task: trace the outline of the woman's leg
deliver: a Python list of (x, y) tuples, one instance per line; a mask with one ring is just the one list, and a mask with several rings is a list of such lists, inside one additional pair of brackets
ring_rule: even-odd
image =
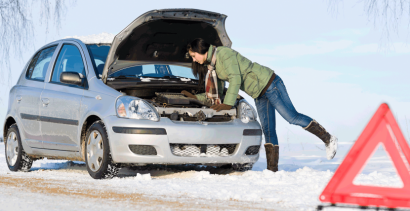
[(266, 97), (262, 96), (255, 99), (255, 104), (257, 108), (258, 115), (260, 119), (265, 137), (265, 142), (267, 143), (271, 143), (274, 145), (278, 145), (278, 140), (276, 132), (276, 131), (275, 109)]
[(283, 82), (280, 77), (276, 75), (275, 79), (267, 90), (265, 94), (266, 97), (272, 105), (278, 112), (283, 118), (291, 124), (298, 125), (302, 127), (307, 127), (312, 120), (313, 119), (309, 117), (296, 111), (290, 99), (285, 86)]
[(278, 171), (279, 150), (277, 134), (276, 135), (275, 109), (269, 101), (264, 95), (255, 99), (255, 103), (265, 137), (265, 145), (267, 164), (267, 169), (274, 172)]
[(329, 134), (321, 125), (311, 118), (307, 116), (296, 111), (289, 97), (285, 86), (283, 82), (277, 74), (269, 88), (267, 90), (263, 97), (266, 97), (269, 101), (282, 117), (286, 120), (291, 124), (298, 125), (320, 138), (324, 142), (326, 146), (326, 153), (329, 160), (333, 158), (336, 153), (337, 149), (337, 138)]

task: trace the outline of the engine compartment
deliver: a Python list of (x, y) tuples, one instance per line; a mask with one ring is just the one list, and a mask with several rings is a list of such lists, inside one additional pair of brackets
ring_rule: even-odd
[(159, 88), (147, 88), (127, 89), (123, 89), (117, 90), (124, 93), (130, 96), (138, 97), (147, 101), (157, 107), (161, 106), (162, 107), (166, 107), (189, 108), (200, 108), (204, 106), (209, 107), (212, 105), (209, 103), (203, 102), (196, 99), (185, 97), (180, 91), (185, 90), (195, 95), (197, 92), (197, 90), (188, 88), (189, 89), (182, 89), (179, 87), (176, 89), (164, 89), (157, 87)]
[(205, 106), (210, 107), (213, 105), (209, 102), (204, 102), (196, 99), (185, 97), (182, 93), (162, 92), (157, 92), (155, 93), (156, 97), (153, 98), (152, 101), (165, 107), (169, 105), (173, 107), (201, 107)]
[(184, 122), (184, 121), (191, 122), (229, 122), (236, 118), (237, 112), (235, 106), (230, 110), (224, 110), (217, 112), (209, 107), (213, 105), (209, 102), (204, 102), (193, 98), (189, 98), (180, 93), (183, 90), (189, 91), (193, 94), (197, 93), (197, 89), (181, 89), (181, 87), (170, 89), (163, 89), (159, 88), (147, 88), (143, 89), (139, 88), (135, 89), (121, 89), (120, 91), (130, 96), (138, 97), (145, 100), (153, 105), (157, 110), (161, 117), (167, 117), (173, 121)]

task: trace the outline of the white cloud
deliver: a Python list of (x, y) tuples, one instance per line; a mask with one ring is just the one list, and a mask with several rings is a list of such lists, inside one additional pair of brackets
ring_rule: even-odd
[(406, 54), (410, 53), (410, 45), (409, 45), (405, 43), (397, 42), (391, 44), (385, 48), (381, 47), (379, 44), (375, 43), (360, 45), (353, 47), (351, 51), (353, 53), (370, 53), (389, 54)]
[(393, 52), (395, 53), (402, 54), (406, 54), (410, 53), (410, 45), (405, 43), (394, 43), (392, 47)]
[[(345, 54), (382, 54), (386, 55), (399, 54), (410, 54), (410, 45), (403, 43), (393, 43), (386, 48), (382, 48), (376, 43), (371, 43), (359, 45), (355, 44), (356, 42), (352, 40), (339, 40), (337, 41), (312, 41), (304, 43), (299, 43), (277, 46), (270, 48), (257, 48), (253, 47), (251, 48), (243, 47), (233, 48), (236, 50), (253, 61), (253, 60), (266, 63), (277, 60), (316, 55)], [(255, 60), (256, 57), (259, 60)]]
[(370, 33), (370, 28), (358, 28), (354, 29), (352, 28), (348, 28), (346, 29), (336, 30), (326, 33), (323, 34), (326, 36), (342, 37), (346, 38), (347, 37), (362, 37)]
[(270, 48), (233, 48), (244, 54), (253, 54), (280, 58), (287, 57), (296, 57), (310, 55), (314, 55), (330, 53), (349, 48), (353, 43), (353, 41), (347, 40), (341, 40), (337, 41), (313, 41), (306, 44), (293, 44), (278, 46), (268, 49)]
[(379, 49), (377, 44), (373, 43), (372, 44), (368, 44), (356, 46), (353, 48), (352, 48), (351, 52), (354, 53), (375, 53), (379, 52)]

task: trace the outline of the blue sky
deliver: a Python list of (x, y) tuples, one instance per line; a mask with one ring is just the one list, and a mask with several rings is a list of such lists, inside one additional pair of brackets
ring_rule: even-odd
[[(283, 79), (289, 94), (297, 110), (315, 119), (343, 142), (355, 141), (375, 111), (382, 102), (387, 102), (395, 115), (406, 138), (410, 138), (410, 100), (409, 96), (410, 86), (408, 82), (410, 78), (409, 63), (410, 49), (407, 24), (399, 25), (399, 33), (390, 39), (389, 48), (381, 47), (381, 28), (369, 21), (363, 11), (362, 4), (347, 0), (339, 6), (339, 11), (337, 15), (328, 11), (328, 1), (321, 0), (301, 1), (149, 1), (113, 1), (100, 0), (96, 1), (77, 1), (75, 5), (69, 8), (58, 33), (52, 30), (46, 36), (44, 27), (38, 25), (33, 47), (27, 49), (21, 59), (12, 59), (12, 77), (11, 86), (15, 84), (24, 65), (36, 49), (49, 42), (68, 36), (83, 36), (105, 32), (116, 34), (141, 14), (152, 9), (175, 8), (195, 8), (227, 14), (226, 28), (229, 36), (233, 43), (233, 48), (253, 61), (271, 68)], [(304, 143), (320, 143), (320, 140), (297, 126), (290, 125), (277, 114), (277, 127), (279, 142)], [(1, 84), (1, 105), (0, 118), (4, 118), (7, 108), (9, 85)], [(38, 10), (34, 9), (33, 22), (38, 24)]]

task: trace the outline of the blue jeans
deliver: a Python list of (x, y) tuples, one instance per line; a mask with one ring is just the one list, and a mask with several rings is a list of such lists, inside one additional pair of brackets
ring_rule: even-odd
[(276, 131), (275, 108), (281, 116), (287, 121), (291, 124), (298, 125), (302, 127), (307, 127), (312, 120), (313, 119), (305, 115), (297, 112), (292, 103), (289, 97), (285, 86), (283, 82), (277, 74), (275, 78), (264, 94), (255, 99), (257, 110), (262, 126), (263, 131), (265, 136), (266, 143), (271, 143), (278, 146), (278, 140)]

